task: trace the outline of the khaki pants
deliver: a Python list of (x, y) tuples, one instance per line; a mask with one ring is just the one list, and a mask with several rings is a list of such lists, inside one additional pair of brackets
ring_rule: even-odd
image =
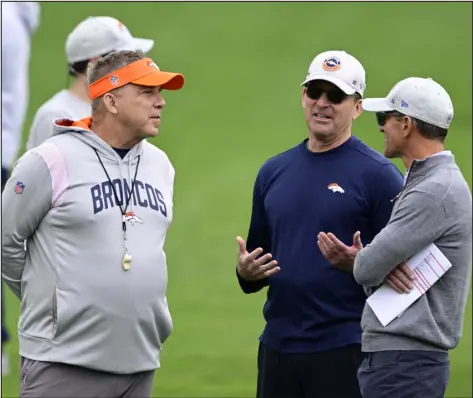
[(56, 398), (134, 398), (150, 398), (155, 371), (150, 371), (127, 375), (107, 373), (65, 364), (36, 361), (21, 357), (21, 377), (20, 398), (37, 398), (41, 397)]

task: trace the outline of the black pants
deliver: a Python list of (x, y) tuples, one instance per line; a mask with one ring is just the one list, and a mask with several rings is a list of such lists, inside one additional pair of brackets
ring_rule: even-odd
[(381, 397), (390, 398), (443, 398), (446, 391), (450, 375), (450, 366), (448, 353), (444, 352), (414, 351), (385, 351), (383, 352), (367, 353), (358, 373), (359, 382), (364, 398), (377, 398)]
[(283, 354), (270, 349), (260, 344), (258, 355), (258, 367), (257, 398), (361, 398), (357, 377), (357, 371), (363, 360), (363, 354), (361, 350), (361, 345), (352, 345), (337, 349), (314, 354)]

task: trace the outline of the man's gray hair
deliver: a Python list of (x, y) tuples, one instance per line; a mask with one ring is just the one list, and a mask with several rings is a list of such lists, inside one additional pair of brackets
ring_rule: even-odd
[[(127, 65), (148, 57), (146, 54), (139, 50), (133, 51), (125, 50), (127, 51), (116, 51), (99, 58), (95, 63), (90, 63), (87, 73), (88, 84), (90, 85), (112, 72), (117, 70)], [(101, 97), (92, 100), (92, 111), (96, 110), (100, 102)]]

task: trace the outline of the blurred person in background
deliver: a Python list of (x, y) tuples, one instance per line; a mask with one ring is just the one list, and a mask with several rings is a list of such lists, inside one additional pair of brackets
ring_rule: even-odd
[(135, 38), (121, 21), (109, 16), (93, 16), (81, 21), (68, 36), (65, 47), (69, 74), (74, 80), (70, 88), (61, 90), (39, 107), (34, 117), (26, 146), (28, 150), (37, 146), (52, 135), (53, 129), (53, 120), (61, 118), (67, 118), (76, 120), (91, 116), (91, 103), (88, 96), (87, 69), (90, 62), (94, 62), (100, 57), (113, 51), (128, 50), (140, 50), (147, 54), (154, 46), (154, 40), (146, 38)]
[[(356, 232), (360, 230), (364, 245), (369, 243), (388, 222), (392, 209), (392, 200), (402, 188), (403, 180), (401, 173), (389, 160), (352, 135), (352, 123), (362, 112), (361, 102), (365, 88), (365, 70), (358, 60), (344, 51), (327, 51), (316, 56), (302, 85), (302, 106), (308, 129), (308, 137), (296, 146), (266, 161), (258, 173), (254, 187), (252, 211), (247, 241), (238, 236), (239, 254), (236, 276), (244, 293), (255, 293), (268, 285), (267, 299), (264, 309), (265, 327), (260, 339), (258, 361), (257, 398), (356, 398), (361, 396), (356, 373), (362, 361), (360, 322), (366, 297), (362, 287), (356, 283), (352, 274), (334, 268), (324, 256), (317, 244), (318, 236), (322, 231), (331, 230), (344, 241), (356, 247), (362, 244)], [(341, 262), (354, 262), (349, 258), (341, 258)]]
[(392, 215), (386, 227), (366, 247), (355, 250), (340, 244), (335, 252), (356, 255), (352, 272), (357, 282), (365, 287), (370, 296), (384, 281), (400, 294), (409, 292), (414, 288), (426, 288), (427, 284), (403, 263), (433, 242), (453, 265), (424, 294), (389, 324), (383, 326), (369, 305), (365, 305), (362, 320), (362, 348), (366, 355), (358, 375), (363, 398), (396, 397), (401, 393), (403, 398), (443, 398), (450, 378), (450, 364), (449, 351), (455, 348), (460, 340), (471, 277), (472, 235), (472, 199), (470, 189), (451, 152), (446, 150), (444, 144), (454, 113), (452, 101), (446, 90), (432, 79), (413, 77), (398, 82), (385, 98), (370, 98), (363, 101), (363, 110), (375, 112), (380, 131), (385, 135), (385, 155), (389, 158), (401, 158), (407, 170), (405, 186), (396, 199)]
[[(166, 297), (168, 277), (164, 245), (168, 229), (173, 219), (174, 168), (167, 155), (144, 138), (157, 136), (166, 104), (162, 91), (182, 89), (184, 82), (184, 75), (163, 71), (141, 51), (120, 51), (111, 53), (93, 63), (89, 75), (89, 91), (92, 101), (92, 116), (81, 120), (60, 119), (56, 121), (54, 135), (22, 156), (16, 164), (2, 194), (2, 278), (21, 302), (18, 326), (21, 361), (20, 397), (150, 397), (155, 371), (160, 365), (162, 347), (174, 328)], [(28, 252), (22, 245), (27, 240)]]
[[(2, 192), (21, 144), (22, 130), (26, 116), (29, 98), (29, 68), (31, 49), (31, 38), (38, 28), (40, 19), (40, 6), (38, 2), (2, 2), (2, 70), (2, 161), (1, 178)], [(9, 370), (8, 358), (3, 349), (4, 345), (9, 339), (9, 334), (4, 323), (4, 309), (3, 290), (2, 288), (1, 309), (2, 374), (7, 374)]]

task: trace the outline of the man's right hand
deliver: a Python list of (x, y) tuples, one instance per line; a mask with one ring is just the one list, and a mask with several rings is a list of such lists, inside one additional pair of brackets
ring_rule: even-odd
[(413, 282), (416, 278), (416, 275), (406, 263), (402, 263), (393, 270), (388, 276), (385, 281), (393, 290), (400, 294), (408, 293), (415, 287)]
[(273, 275), (280, 271), (280, 267), (277, 264), (276, 260), (269, 261), (273, 258), (271, 253), (267, 253), (257, 259), (258, 256), (263, 253), (263, 248), (258, 248), (249, 253), (248, 253), (245, 240), (238, 236), (236, 239), (239, 246), (238, 260), (237, 271), (241, 278), (248, 281), (255, 281), (263, 279)]

